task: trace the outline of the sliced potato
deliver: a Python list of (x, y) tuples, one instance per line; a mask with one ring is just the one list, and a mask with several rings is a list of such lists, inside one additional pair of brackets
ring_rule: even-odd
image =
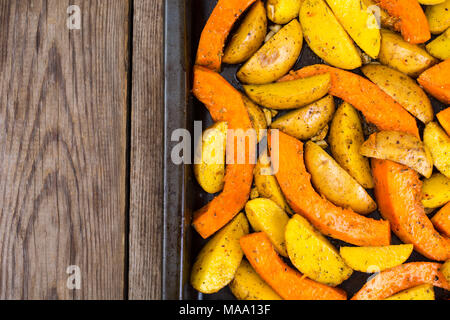
[(266, 6), (268, 18), (272, 21), (277, 24), (285, 24), (298, 16), (302, 0), (267, 0)]
[(270, 199), (278, 205), (282, 209), (286, 212), (291, 213), (292, 212), (287, 203), (279, 185), (275, 177), (272, 172), (271, 164), (266, 152), (263, 152), (260, 156), (255, 167), (254, 172), (254, 179), (255, 185), (258, 190), (260, 197)]
[(278, 82), (269, 84), (255, 85), (244, 85), (243, 87), (247, 95), (255, 102), (265, 107), (277, 110), (290, 109), (299, 108), (319, 99), (327, 93), (330, 85), (330, 74), (322, 74), (306, 78), (289, 81)]
[(233, 280), (229, 285), (231, 291), (236, 298), (240, 300), (282, 300), (282, 298), (260, 277), (252, 267), (248, 261), (242, 260), (241, 264), (237, 270), (235, 276)]
[(303, 34), (299, 22), (295, 19), (286, 25), (268, 41), (245, 63), (237, 73), (237, 77), (241, 82), (251, 84), (263, 84), (272, 82), (278, 79), (287, 73), (295, 63), (300, 54), (303, 41)]
[(264, 137), (266, 133), (267, 126), (266, 117), (264, 113), (259, 106), (258, 106), (249, 99), (247, 97), (243, 96), (244, 105), (246, 106), (248, 113), (254, 129), (256, 130), (257, 141), (260, 142)]
[(264, 198), (259, 198), (248, 201), (245, 207), (245, 211), (248, 219), (253, 229), (257, 232), (263, 231), (267, 234), (277, 252), (281, 255), (287, 257), (287, 254), (284, 236), (285, 229), (289, 219), (289, 217), (284, 210), (279, 207), (274, 201)]
[(266, 108), (262, 108), (264, 115), (266, 119), (266, 123), (269, 127), (270, 126), (272, 122), (272, 118), (273, 118), (271, 110)]
[(320, 141), (324, 141), (327, 135), (329, 130), (329, 126), (327, 124), (325, 127), (318, 132), (315, 136), (311, 137), (311, 141), (316, 142)]
[(423, 197), (422, 200), (422, 204), (427, 208), (436, 208), (440, 207), (444, 205), (448, 202), (450, 202), (450, 179), (439, 173), (437, 173), (432, 175), (429, 179), (424, 179), (422, 186), (422, 193)]
[(447, 260), (442, 266), (440, 270), (443, 274), (448, 282), (450, 282), (450, 260)]
[(423, 5), (434, 5), (439, 4), (444, 2), (446, 0), (418, 0), (419, 3)]
[(350, 277), (353, 271), (343, 261), (338, 252), (328, 240), (321, 234), (304, 218), (296, 214), (289, 221), (287, 225), (285, 234), (287, 250), (291, 261), (296, 268), (308, 277), (313, 280), (332, 286), (338, 285)]
[(348, 69), (354, 69), (360, 67), (362, 63), (360, 55), (356, 47), (351, 39), (337, 20), (327, 5), (324, 0), (305, 0), (302, 5), (300, 11), (300, 21), (306, 41), (313, 52), (328, 63), (339, 68)]
[(373, 158), (390, 160), (407, 166), (412, 168), (427, 178), (431, 176), (433, 169), (433, 160), (429, 151), (422, 141), (412, 135), (396, 131), (381, 131), (371, 135), (367, 141), (360, 147), (360, 153), (364, 156)]
[(450, 0), (447, 0), (439, 4), (427, 7), (425, 13), (428, 20), (429, 25), (431, 33), (436, 34), (440, 34), (445, 30), (450, 27)]
[(401, 245), (393, 245), (378, 247), (340, 247), (340, 256), (344, 259), (345, 263), (353, 269), (361, 272), (370, 273), (379, 272), (403, 264), (409, 257), (413, 250), (413, 244), (403, 244)]
[(350, 208), (354, 211), (363, 214), (367, 214), (376, 210), (377, 206), (375, 202), (369, 195), (363, 187), (356, 182), (328, 153), (311, 141), (308, 141), (305, 145), (305, 152), (304, 156), (306, 167), (311, 175), (312, 183), (318, 191), (329, 200), (338, 206), (346, 208)]
[(423, 139), (425, 144), (428, 148), (430, 150), (435, 167), (443, 174), (449, 178), (450, 178), (450, 138), (442, 128), (436, 122), (432, 122), (426, 125), (424, 132)]
[(374, 184), (368, 159), (359, 153), (359, 149), (364, 141), (364, 136), (361, 122), (357, 112), (348, 102), (344, 102), (337, 110), (330, 126), (329, 141), (334, 158), (355, 180), (365, 188), (373, 188)]
[(426, 45), (426, 48), (429, 53), (433, 56), (439, 59), (443, 60), (450, 59), (450, 28), (448, 28), (445, 32), (435, 39)]
[(250, 199), (254, 199), (259, 198), (259, 193), (257, 188), (255, 187), (254, 186), (251, 190), (250, 195)]
[(420, 120), (425, 123), (432, 121), (434, 116), (433, 108), (429, 99), (425, 92), (420, 87), (416, 82), (406, 75), (394, 69), (378, 64), (370, 64), (363, 67), (362, 71), (366, 77), (367, 77), (401, 105), (408, 111)]
[(202, 145), (199, 144), (196, 150), (194, 168), (194, 174), (201, 187), (208, 193), (215, 193), (221, 191), (224, 185), (225, 169), (225, 159), (226, 149), (227, 131), (228, 127), (226, 122), (217, 122), (202, 133)]
[(241, 263), (243, 252), (240, 246), (239, 238), (249, 233), (249, 226), (244, 214), (240, 213), (227, 225), (214, 236), (201, 250), (194, 263), (191, 275), (191, 283), (194, 288), (199, 291), (206, 294), (215, 293), (230, 283), (233, 279), (237, 269)]
[(326, 0), (336, 17), (347, 32), (360, 48), (372, 58), (377, 58), (380, 50), (380, 46), (381, 38), (379, 28), (374, 14), (359, 0)]
[(328, 95), (326, 97), (300, 109), (292, 111), (280, 117), (272, 123), (271, 128), (277, 129), (294, 137), (301, 140), (307, 140), (317, 135), (320, 131), (324, 129), (328, 122), (330, 121), (335, 110), (334, 101), (332, 96)]
[(386, 300), (435, 300), (435, 296), (434, 292), (433, 285), (428, 284), (424, 284), (424, 285), (417, 286), (400, 292), (390, 297), (385, 299)]
[(379, 59), (380, 62), (408, 75), (413, 77), (417, 77), (421, 73), (437, 62), (437, 60), (426, 52), (423, 48), (417, 45), (408, 43), (399, 35), (393, 32), (386, 30), (381, 30), (381, 34), (382, 38)]
[(223, 62), (229, 64), (236, 64), (244, 62), (254, 54), (259, 48), (265, 39), (267, 28), (267, 19), (264, 4), (259, 0), (252, 6), (252, 7), (234, 35), (232, 37), (229, 43), (224, 51)]

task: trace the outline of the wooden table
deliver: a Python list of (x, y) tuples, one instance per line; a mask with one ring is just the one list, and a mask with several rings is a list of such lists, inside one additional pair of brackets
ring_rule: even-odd
[[(163, 21), (163, 0), (0, 0), (0, 299), (160, 299), (162, 200), (163, 57), (162, 53)], [(67, 10), (72, 5), (80, 6), (81, 28), (76, 30), (76, 10)]]

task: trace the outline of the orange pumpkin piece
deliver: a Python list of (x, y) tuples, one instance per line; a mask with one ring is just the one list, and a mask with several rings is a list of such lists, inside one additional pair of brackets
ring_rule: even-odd
[(417, 80), (424, 89), (429, 93), (439, 100), (447, 104), (450, 104), (450, 58), (428, 69), (421, 74)]
[(333, 288), (304, 277), (302, 274), (288, 266), (279, 256), (276, 252), (267, 235), (262, 232), (245, 235), (240, 240), (241, 247), (246, 257), (257, 273), (285, 300), (346, 300), (346, 293), (341, 289)]
[(439, 230), (442, 233), (447, 237), (450, 237), (450, 202), (449, 202), (435, 214), (431, 220), (434, 225), (438, 231)]
[[(241, 94), (222, 77), (218, 73), (197, 65), (194, 69), (194, 94), (208, 109), (214, 121), (227, 121), (229, 130), (234, 130), (235, 135), (228, 134), (226, 151), (227, 157), (226, 173), (224, 180), (224, 187), (222, 193), (201, 209), (194, 213), (193, 226), (203, 238), (207, 238), (228, 223), (244, 206), (249, 197), (253, 176), (256, 135), (245, 136), (247, 130), (252, 129), (252, 124), (250, 119)], [(238, 144), (234, 138), (235, 136), (237, 140), (249, 142), (245, 145), (245, 162), (240, 164), (237, 158), (243, 154), (236, 149)], [(230, 162), (230, 151), (234, 155)]]
[(443, 110), (441, 111), (436, 115), (439, 122), (449, 136), (450, 136), (450, 107)]

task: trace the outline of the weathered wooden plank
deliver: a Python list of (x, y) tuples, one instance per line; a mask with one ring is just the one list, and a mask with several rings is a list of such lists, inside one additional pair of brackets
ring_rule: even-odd
[(129, 276), (129, 299), (159, 299), (161, 295), (161, 253), (163, 184), (163, 58), (162, 53), (163, 31), (163, 1), (134, 0), (133, 42), (132, 109), (130, 194), (130, 227)]
[[(129, 0), (0, 0), (0, 299), (120, 299), (124, 296), (126, 152), (127, 86), (127, 43), (129, 27)], [(69, 30), (66, 25), (67, 9), (72, 4), (80, 5), (82, 22), (80, 30)], [(68, 277), (66, 270), (69, 265), (79, 266), (81, 274), (81, 289), (69, 290), (66, 285)]]

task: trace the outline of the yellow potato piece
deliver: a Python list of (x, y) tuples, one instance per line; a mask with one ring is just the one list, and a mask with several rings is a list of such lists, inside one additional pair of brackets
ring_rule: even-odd
[(302, 0), (268, 0), (266, 5), (268, 18), (272, 21), (277, 24), (285, 24), (298, 16)]
[(365, 188), (373, 188), (374, 184), (368, 159), (359, 153), (359, 149), (364, 141), (364, 136), (361, 122), (357, 112), (350, 104), (344, 101), (338, 109), (335, 114), (330, 127), (329, 140), (332, 154), (335, 160), (360, 184)]
[(202, 145), (199, 144), (196, 150), (194, 168), (194, 174), (201, 187), (208, 193), (215, 193), (221, 191), (224, 185), (225, 169), (226, 139), (228, 126), (226, 122), (217, 122), (202, 133)]
[(282, 298), (260, 277), (252, 267), (246, 260), (242, 260), (241, 264), (237, 270), (235, 276), (233, 280), (229, 285), (231, 291), (236, 298), (240, 300), (282, 300)]
[(440, 270), (448, 282), (450, 282), (450, 260), (447, 260), (442, 266)]
[(433, 285), (428, 284), (424, 284), (424, 285), (417, 286), (400, 292), (390, 297), (385, 299), (386, 300), (435, 300), (435, 296), (434, 292)]
[(423, 181), (422, 188), (422, 193), (423, 197), (422, 200), (422, 204), (427, 208), (436, 208), (440, 207), (444, 205), (450, 201), (450, 179), (443, 175), (439, 173), (434, 173), (430, 178)]
[(327, 285), (334, 286), (338, 285), (350, 277), (353, 271), (346, 265), (337, 251), (327, 239), (316, 230), (313, 227), (306, 219), (296, 214), (289, 221), (287, 225), (285, 234), (287, 251), (290, 259), (294, 266), (308, 277), (316, 281)]
[(326, 97), (300, 109), (292, 111), (280, 117), (272, 123), (271, 128), (279, 130), (301, 140), (307, 140), (317, 135), (326, 127), (328, 122), (330, 121), (335, 110), (334, 101), (332, 96), (328, 95)]
[(450, 0), (447, 0), (439, 4), (427, 7), (425, 13), (428, 20), (429, 25), (431, 33), (435, 34), (439, 34), (445, 30), (450, 27)]
[(408, 111), (422, 122), (427, 123), (433, 120), (434, 114), (430, 100), (426, 94), (415, 81), (406, 75), (394, 69), (378, 64), (370, 64), (360, 68), (366, 77), (376, 84), (385, 92), (401, 105)]
[(260, 142), (265, 135), (266, 133), (267, 126), (266, 117), (264, 113), (261, 108), (254, 103), (249, 99), (247, 97), (243, 96), (244, 105), (246, 106), (248, 113), (254, 129), (256, 130), (257, 141)]
[(423, 5), (434, 5), (439, 4), (444, 2), (446, 0), (418, 0), (419, 3)]
[(381, 131), (371, 135), (367, 141), (360, 147), (360, 153), (364, 156), (373, 158), (390, 160), (407, 166), (415, 170), (424, 176), (428, 178), (431, 176), (433, 169), (433, 161), (430, 152), (423, 142), (414, 136), (406, 133), (395, 131)]
[(287, 257), (287, 254), (284, 235), (286, 226), (289, 220), (289, 217), (284, 210), (279, 207), (274, 201), (264, 198), (259, 198), (248, 201), (245, 207), (245, 211), (248, 219), (253, 229), (257, 232), (265, 232), (271, 241), (278, 253), (283, 256)]
[(435, 167), (443, 174), (449, 178), (450, 178), (450, 138), (442, 128), (436, 122), (432, 122), (426, 125), (423, 135), (423, 140), (425, 144), (428, 148), (430, 150)]
[(300, 11), (300, 21), (304, 35), (306, 41), (313, 52), (328, 63), (336, 67), (344, 69), (354, 69), (360, 67), (362, 63), (360, 55), (355, 45), (344, 29), (339, 23), (327, 5), (323, 0), (305, 0), (302, 5)]
[(251, 84), (263, 84), (272, 82), (282, 77), (292, 68), (300, 54), (303, 41), (303, 34), (299, 22), (295, 19), (286, 25), (279, 31), (268, 41), (245, 63), (237, 73), (237, 77), (241, 82)]
[(232, 37), (229, 43), (224, 51), (223, 62), (229, 64), (236, 64), (244, 62), (254, 54), (259, 48), (265, 39), (267, 28), (267, 19), (264, 4), (259, 0), (252, 6), (252, 7), (236, 32)]
[(433, 56), (439, 59), (443, 60), (450, 59), (450, 28), (448, 28), (445, 32), (435, 39), (426, 45), (426, 48), (429, 53)]
[(377, 247), (340, 247), (340, 256), (344, 259), (345, 263), (353, 269), (361, 272), (372, 273), (379, 272), (403, 264), (409, 257), (413, 250), (413, 244), (403, 244), (401, 245), (393, 245)]
[(200, 292), (208, 294), (217, 292), (231, 282), (242, 260), (243, 252), (240, 246), (239, 238), (249, 233), (249, 226), (244, 214), (240, 213), (227, 225), (214, 236), (201, 250), (194, 263), (191, 274), (191, 283), (194, 288)]
[(375, 59), (379, 55), (381, 38), (378, 24), (374, 15), (360, 0), (326, 0), (338, 20), (351, 37), (361, 49), (371, 57)]
[(427, 53), (428, 52), (418, 45), (407, 43), (399, 34), (386, 30), (381, 30), (382, 41), (379, 56), (379, 61), (383, 64), (391, 67), (412, 77), (415, 77), (439, 61)]
[(319, 193), (338, 206), (346, 208), (350, 208), (354, 211), (363, 214), (367, 214), (376, 210), (377, 206), (375, 202), (369, 195), (364, 188), (360, 185), (325, 151), (313, 142), (309, 141), (305, 145), (305, 155), (304, 153), (306, 167), (311, 175), (312, 183)]
[(266, 152), (263, 152), (260, 156), (255, 167), (254, 172), (254, 182), (260, 196), (261, 197), (269, 199), (276, 203), (279, 207), (285, 211), (285, 212), (292, 213), (292, 212), (287, 203), (279, 185), (272, 171), (271, 164)]

